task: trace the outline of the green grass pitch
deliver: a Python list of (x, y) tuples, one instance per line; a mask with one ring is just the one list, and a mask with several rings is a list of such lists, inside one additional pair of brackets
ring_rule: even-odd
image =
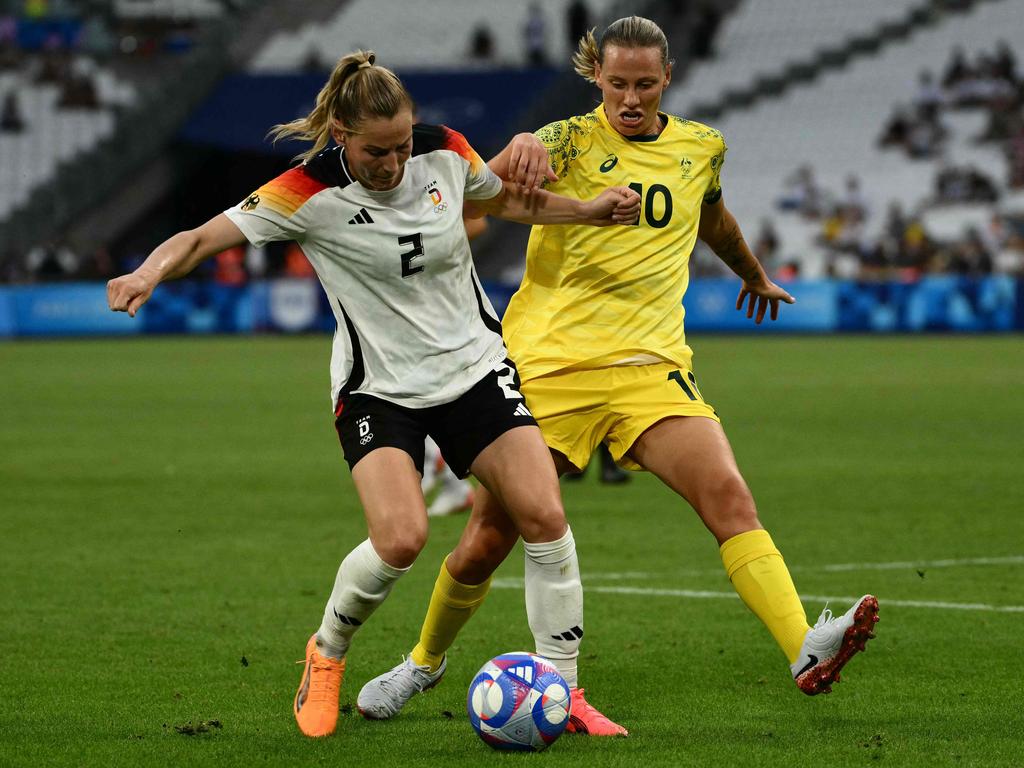
[(594, 474), (562, 488), (584, 575), (587, 617), (580, 676), (592, 702), (632, 730), (628, 740), (564, 737), (543, 755), (498, 755), (475, 739), (464, 712), (467, 682), (487, 657), (532, 646), (519, 587), (523, 555), (513, 552), (488, 600), (453, 647), (446, 681), (389, 723), (363, 721), (352, 708), (361, 683), (395, 663), (412, 646), (440, 560), (456, 541), (465, 518), (438, 519), (420, 560), (353, 643), (336, 736), (314, 742), (299, 736), (290, 711), (306, 637), (316, 628), (341, 556), (365, 537), (364, 523), (333, 429), (327, 395), (329, 338), (163, 339), (1, 343), (0, 365), (0, 765), (149, 766), (463, 766), (529, 764), (595, 766), (1019, 766), (1024, 764), (1024, 344), (1022, 338), (809, 338), (691, 337), (701, 389), (719, 411), (765, 522), (787, 559), (812, 623), (828, 597), (880, 596), (879, 636), (847, 668), (832, 695), (808, 698), (796, 691), (781, 653), (756, 619), (730, 593), (713, 540), (686, 505), (645, 474), (623, 487), (601, 487)]

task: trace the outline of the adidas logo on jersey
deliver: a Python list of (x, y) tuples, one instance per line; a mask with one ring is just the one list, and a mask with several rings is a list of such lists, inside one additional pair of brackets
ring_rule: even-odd
[(361, 208), (359, 212), (354, 217), (348, 221), (348, 224), (363, 224), (374, 223), (373, 219), (365, 208)]

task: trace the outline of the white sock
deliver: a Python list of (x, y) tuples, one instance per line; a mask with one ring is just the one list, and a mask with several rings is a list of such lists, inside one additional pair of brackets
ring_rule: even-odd
[(425, 440), (425, 450), (423, 474), (421, 481), (421, 490), (426, 497), (434, 488), (438, 482), (437, 471), (438, 460), (441, 458), (440, 450), (436, 443), (431, 437), (427, 436)]
[(368, 538), (349, 553), (339, 567), (333, 591), (325, 609), (323, 621), (317, 633), (317, 644), (321, 654), (339, 659), (344, 657), (348, 650), (352, 636), (388, 595), (397, 579), (409, 570), (396, 568), (384, 562), (375, 551)]
[(525, 587), (528, 621), (535, 640), (537, 654), (553, 662), (571, 687), (577, 687), (577, 663), (580, 641), (583, 635), (583, 596), (575, 545), (571, 530), (569, 528), (563, 537), (553, 542), (539, 543), (524, 543), (525, 554)]

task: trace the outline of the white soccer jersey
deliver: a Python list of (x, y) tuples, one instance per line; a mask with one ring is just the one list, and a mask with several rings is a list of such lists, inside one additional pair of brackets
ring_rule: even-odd
[(502, 183), (460, 134), (442, 126), (416, 125), (412, 153), (398, 187), (384, 192), (365, 189), (350, 173), (343, 148), (333, 147), (268, 183), (226, 213), (255, 247), (276, 240), (296, 240), (313, 266), (331, 302), (337, 321), (331, 365), (333, 403), (343, 394), (364, 393), (416, 409), (450, 402), (463, 394), (506, 357), (500, 324), (476, 274), (461, 217), (464, 199), (490, 199), (500, 192)]

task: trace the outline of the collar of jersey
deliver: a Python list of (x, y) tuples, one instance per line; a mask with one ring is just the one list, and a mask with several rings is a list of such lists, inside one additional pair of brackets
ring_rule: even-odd
[(343, 146), (339, 154), (339, 161), (343, 172), (352, 184), (358, 185), (364, 192), (372, 197), (379, 198), (385, 198), (399, 191), (407, 178), (403, 168), (403, 174), (398, 184), (394, 187), (388, 190), (373, 190), (366, 187), (359, 182), (349, 168), (347, 161), (345, 148)]
[(654, 142), (660, 139), (666, 132), (672, 123), (667, 114), (658, 111), (658, 115), (664, 119), (665, 125), (660, 134), (631, 136), (626, 136), (618, 132), (615, 128), (611, 126), (606, 115), (603, 102), (596, 111), (600, 121), (605, 128), (613, 134), (624, 140), (632, 142)]

